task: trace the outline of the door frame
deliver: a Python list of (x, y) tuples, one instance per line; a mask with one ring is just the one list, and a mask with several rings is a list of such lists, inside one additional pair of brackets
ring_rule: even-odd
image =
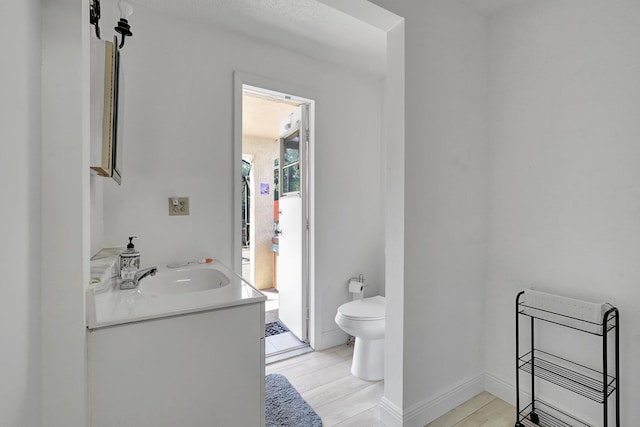
[(306, 171), (303, 170), (305, 187), (305, 195), (302, 206), (303, 214), (302, 220), (304, 225), (306, 219), (308, 226), (306, 232), (302, 234), (302, 280), (307, 284), (302, 294), (306, 293), (306, 301), (308, 309), (307, 336), (310, 346), (315, 349), (317, 340), (321, 337), (320, 322), (318, 318), (320, 303), (320, 296), (315, 284), (315, 264), (314, 201), (315, 187), (314, 183), (315, 111), (317, 94), (310, 90), (267, 78), (239, 71), (234, 71), (234, 98), (233, 131), (232, 177), (233, 187), (232, 226), (233, 234), (231, 251), (232, 267), (236, 273), (241, 273), (241, 254), (242, 248), (241, 229), (241, 174), (242, 146), (242, 113), (243, 91), (246, 87), (274, 97), (280, 97), (299, 102), (309, 104), (309, 140), (306, 152)]

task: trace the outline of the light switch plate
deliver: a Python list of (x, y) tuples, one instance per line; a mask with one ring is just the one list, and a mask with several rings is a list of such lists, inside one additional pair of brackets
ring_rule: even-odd
[[(172, 216), (185, 215), (189, 215), (189, 197), (170, 197), (168, 199), (169, 215)], [(177, 200), (177, 203), (174, 202)]]

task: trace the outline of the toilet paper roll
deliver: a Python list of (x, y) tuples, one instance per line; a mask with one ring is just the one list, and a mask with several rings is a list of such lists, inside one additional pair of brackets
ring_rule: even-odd
[(349, 292), (354, 293), (359, 293), (363, 291), (364, 284), (362, 282), (353, 279), (349, 281)]

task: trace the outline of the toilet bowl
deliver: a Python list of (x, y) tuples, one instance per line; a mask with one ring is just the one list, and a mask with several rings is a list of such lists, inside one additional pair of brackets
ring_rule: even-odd
[(368, 298), (359, 299), (344, 304), (339, 307), (334, 321), (346, 333), (355, 337), (355, 344), (351, 369), (351, 373), (355, 376), (368, 381), (375, 381), (384, 379), (384, 345), (385, 323), (385, 299), (381, 295)]

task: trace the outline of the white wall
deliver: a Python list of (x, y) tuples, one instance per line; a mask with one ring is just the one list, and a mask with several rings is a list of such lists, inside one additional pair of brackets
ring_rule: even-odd
[[(233, 70), (245, 71), (316, 94), (315, 200), (316, 266), (315, 285), (321, 289), (321, 311), (318, 315), (325, 338), (320, 338), (319, 347), (335, 344), (332, 340), (346, 338), (332, 321), (337, 307), (349, 298), (346, 288), (348, 278), (363, 273), (370, 283), (369, 292), (376, 293), (382, 288), (383, 254), (380, 154), (380, 124), (381, 94), (379, 78), (316, 60), (274, 47), (258, 40), (235, 35), (196, 23), (187, 23), (140, 6), (136, 6), (135, 37), (128, 41), (122, 53), (127, 90), (125, 105), (123, 182), (121, 187), (104, 182), (104, 245), (123, 245), (128, 235), (137, 235), (143, 263), (163, 265), (172, 260), (214, 257), (229, 265), (232, 261), (232, 236)], [(189, 196), (191, 213), (188, 217), (168, 217), (167, 198), (174, 195)]]
[(387, 31), (387, 73), (384, 84), (382, 133), (383, 139), (383, 179), (385, 183), (384, 203), (385, 239), (385, 302), (386, 306), (385, 331), (385, 385), (380, 414), (383, 423), (392, 424), (397, 417), (397, 413), (402, 410), (404, 369), (404, 279), (405, 205), (405, 73), (405, 21), (401, 19)]
[(3, 242), (0, 248), (0, 263), (3, 277), (0, 289), (0, 335), (2, 339), (0, 362), (2, 377), (0, 384), (0, 426), (40, 426), (41, 409), (40, 386), (40, 357), (41, 353), (40, 336), (40, 152), (40, 2), (36, 0), (0, 3), (0, 16), (11, 17), (4, 22), (0, 46), (3, 56), (0, 78), (2, 85), (0, 100), (0, 142), (3, 152), (0, 158), (0, 177), (3, 197), (9, 208), (2, 211), (0, 224)]
[(405, 131), (404, 316), (403, 379), (400, 412), (405, 425), (423, 425), (482, 389), (483, 360), (485, 251), (487, 238), (488, 159), (487, 92), (487, 22), (456, 2), (435, 0), (424, 2), (389, 2), (380, 0), (376, 3), (405, 18), (406, 119)]
[(91, 256), (95, 255), (98, 251), (104, 247), (104, 224), (103, 189), (106, 181), (108, 185), (114, 185), (112, 183), (102, 177), (92, 174), (90, 177), (90, 252)]
[[(492, 178), (490, 239), (488, 265), (486, 345), (486, 366), (490, 387), (506, 399), (513, 400), (514, 368), (513, 302), (517, 291), (533, 284), (543, 290), (594, 301), (608, 301), (619, 307), (621, 315), (622, 426), (637, 424), (637, 402), (640, 398), (640, 367), (635, 363), (640, 353), (640, 271), (638, 260), (640, 252), (640, 143), (640, 81), (639, 77), (640, 4), (636, 1), (599, 1), (563, 2), (544, 0), (527, 2), (493, 17), (490, 24)], [(560, 342), (559, 352), (569, 354), (574, 347), (582, 348), (580, 358), (597, 353), (600, 347), (582, 347), (575, 334)], [(594, 415), (594, 403), (581, 401), (577, 411), (589, 421)], [(596, 417), (593, 422), (599, 426), (603, 422)]]
[[(253, 275), (250, 282), (259, 289), (267, 289), (274, 286), (274, 253), (271, 249), (273, 232), (274, 216), (274, 159), (279, 158), (279, 140), (270, 137), (246, 135), (243, 138), (243, 153), (251, 156), (252, 160), (250, 186), (251, 199), (250, 204), (250, 234), (251, 262), (253, 266)], [(267, 183), (269, 187), (269, 194), (261, 194), (260, 183)]]
[(42, 337), (42, 426), (86, 426), (86, 349), (83, 286), (88, 283), (89, 237), (89, 190), (88, 119), (89, 109), (88, 76), (88, 3), (71, 1), (44, 1), (42, 5), (42, 261), (41, 319)]

